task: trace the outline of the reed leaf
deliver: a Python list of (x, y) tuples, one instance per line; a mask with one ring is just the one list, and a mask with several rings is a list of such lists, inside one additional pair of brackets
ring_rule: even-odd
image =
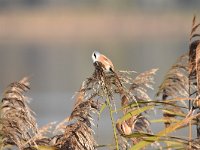
[(136, 109), (136, 110), (131, 111), (126, 114), (121, 118), (116, 122), (119, 123), (120, 123), (129, 119), (134, 116), (137, 116), (144, 112), (153, 108), (154, 106), (155, 105), (151, 106), (152, 105), (148, 106)]
[(199, 116), (199, 114), (191, 116), (189, 116), (189, 117), (182, 120), (174, 124), (171, 124), (170, 126), (156, 134), (156, 137), (148, 137), (146, 140), (148, 141), (142, 141), (135, 145), (130, 149), (134, 150), (138, 150), (147, 146), (153, 142), (158, 141), (161, 137), (166, 136), (170, 133), (176, 131), (176, 129), (177, 129), (183, 126), (184, 125), (190, 123), (188, 122), (195, 118)]

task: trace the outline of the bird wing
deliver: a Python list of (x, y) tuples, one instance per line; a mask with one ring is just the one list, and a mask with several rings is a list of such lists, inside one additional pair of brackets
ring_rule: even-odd
[(114, 66), (111, 60), (109, 59), (104, 55), (102, 55), (102, 57), (103, 61), (101, 61), (106, 63), (103, 65), (107, 65), (111, 66), (111, 67), (114, 71)]

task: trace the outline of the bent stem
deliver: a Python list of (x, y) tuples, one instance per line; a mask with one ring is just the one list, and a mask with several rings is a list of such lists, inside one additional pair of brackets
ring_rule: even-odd
[(111, 119), (112, 125), (114, 136), (116, 148), (116, 150), (119, 150), (119, 145), (117, 135), (115, 124), (115, 122), (113, 116), (112, 106), (110, 102), (110, 98), (109, 98), (108, 94), (106, 94), (107, 98), (106, 97), (106, 102), (109, 108), (110, 117)]

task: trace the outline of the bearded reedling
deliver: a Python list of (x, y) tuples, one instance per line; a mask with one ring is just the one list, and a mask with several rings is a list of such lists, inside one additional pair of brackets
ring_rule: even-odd
[(93, 64), (94, 63), (98, 62), (97, 63), (99, 62), (100, 64), (101, 62), (102, 68), (106, 73), (112, 72), (115, 76), (119, 82), (121, 86), (122, 86), (122, 85), (119, 78), (117, 74), (114, 70), (114, 66), (111, 60), (104, 55), (98, 52), (99, 51), (94, 51), (92, 55)]

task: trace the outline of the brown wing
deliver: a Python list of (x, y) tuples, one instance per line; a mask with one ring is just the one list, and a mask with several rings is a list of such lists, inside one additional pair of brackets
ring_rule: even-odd
[[(110, 59), (109, 60), (106, 56), (102, 55), (101, 56), (99, 59), (100, 59), (100, 63), (101, 61), (105, 68), (107, 67), (105, 66), (110, 66), (111, 68), (111, 70), (114, 74), (118, 81), (121, 86), (122, 86), (122, 84), (117, 74), (114, 70), (114, 66)], [(110, 68), (109, 67), (109, 69), (110, 69)]]
[(108, 59), (105, 55), (101, 55), (102, 57), (101, 58), (103, 59), (102, 62), (106, 63), (104, 64), (105, 66), (108, 65), (110, 66), (112, 70), (114, 70), (114, 66), (110, 59)]

